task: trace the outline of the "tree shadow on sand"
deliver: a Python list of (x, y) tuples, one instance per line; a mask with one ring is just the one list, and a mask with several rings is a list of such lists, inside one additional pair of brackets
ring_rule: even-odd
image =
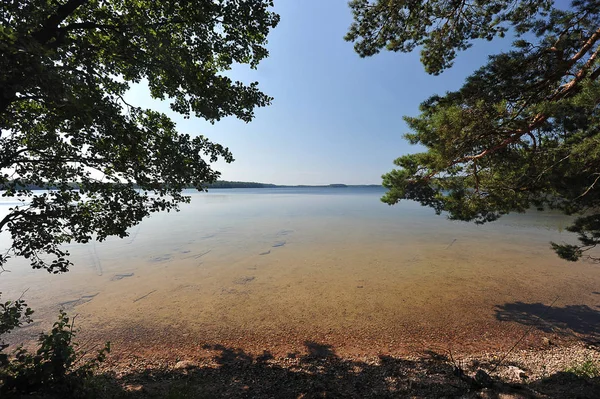
[(122, 375), (118, 378), (108, 373), (97, 377), (95, 391), (98, 397), (123, 398), (301, 398), (399, 398), (407, 397), (422, 398), (497, 398), (504, 397), (519, 398), (548, 397), (563, 397), (594, 398), (600, 387), (600, 381), (581, 378), (571, 374), (559, 373), (545, 380), (520, 384), (495, 383), (492, 389), (474, 387), (459, 377), (453, 364), (443, 355), (431, 352), (417, 359), (408, 359), (385, 356), (367, 361), (345, 359), (338, 356), (332, 347), (314, 342), (305, 342), (306, 351), (302, 353), (290, 353), (286, 358), (275, 359), (268, 351), (256, 357), (238, 349), (216, 345), (204, 347), (214, 352), (213, 360), (177, 369), (148, 370)]
[[(268, 351), (256, 357), (250, 355), (239, 349), (226, 348), (220, 345), (208, 346), (204, 348), (216, 351), (214, 359), (218, 366), (214, 368), (201, 367), (186, 371), (183, 380), (187, 381), (184, 397), (203, 397), (244, 397), (255, 398), (280, 397), (284, 398), (337, 397), (396, 397), (403, 392), (407, 393), (417, 385), (421, 385), (423, 390), (433, 397), (442, 396), (454, 396), (467, 389), (466, 385), (457, 379), (454, 387), (431, 378), (433, 369), (439, 375), (452, 375), (452, 367), (433, 359), (423, 359), (418, 362), (381, 356), (378, 363), (346, 360), (339, 358), (330, 345), (307, 341), (305, 353), (291, 353), (287, 355), (287, 362), (270, 362), (274, 358)], [(164, 376), (153, 376), (161, 381)]]
[(587, 342), (592, 343), (600, 343), (600, 311), (585, 305), (568, 305), (564, 307), (550, 307), (541, 303), (531, 303), (515, 302), (502, 305), (496, 306), (496, 318), (501, 321), (510, 321), (533, 327), (545, 332), (563, 335), (574, 335)]

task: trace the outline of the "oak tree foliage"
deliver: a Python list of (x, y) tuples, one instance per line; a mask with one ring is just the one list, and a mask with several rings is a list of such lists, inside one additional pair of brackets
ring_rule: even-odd
[(191, 186), (201, 189), (220, 175), (209, 164), (220, 158), (228, 162), (233, 160), (229, 150), (200, 135), (191, 136), (177, 131), (174, 122), (165, 114), (127, 103), (123, 97), (132, 84), (146, 81), (152, 97), (168, 101), (172, 110), (187, 117), (194, 116), (213, 122), (230, 115), (247, 122), (253, 118), (255, 108), (268, 105), (272, 99), (260, 91), (257, 82), (246, 84), (232, 80), (223, 73), (236, 64), (246, 64), (253, 68), (268, 55), (265, 45), (268, 32), (278, 24), (279, 16), (271, 11), (272, 0), (3, 0), (0, 5), (0, 188), (4, 197), (12, 198), (16, 203), (8, 214), (0, 216), (0, 231), (12, 235), (12, 247), (0, 256), (0, 267), (12, 256), (22, 256), (29, 259), (33, 268), (44, 268), (51, 272), (65, 272), (71, 263), (61, 244), (128, 235), (126, 230), (153, 212), (177, 209), (178, 204), (188, 200), (181, 189)]
[(600, 63), (600, 2), (591, 0), (575, 0), (568, 7), (544, 0), (433, 0), (425, 2), (408, 0), (355, 0), (350, 3), (355, 19), (345, 39), (354, 41), (356, 51), (363, 56), (371, 56), (383, 49), (405, 52), (420, 48), (422, 62), (429, 73), (438, 74), (450, 67), (456, 55), (478, 39), (490, 40), (510, 32), (516, 37), (510, 50), (491, 56), (486, 64), (470, 75), (459, 90), (431, 97), (422, 103), (418, 117), (404, 117), (411, 130), (406, 136), (410, 143), (425, 146), (425, 152), (402, 156), (394, 161), (398, 168), (383, 176), (384, 184), (390, 190), (381, 200), (393, 205), (402, 199), (411, 199), (433, 208), (438, 213), (446, 212), (451, 219), (486, 223), (510, 212), (524, 212), (532, 207), (557, 209), (577, 217), (568, 230), (578, 234), (580, 244), (551, 244), (560, 257), (574, 261), (584, 256), (600, 260), (585, 253), (600, 243)]

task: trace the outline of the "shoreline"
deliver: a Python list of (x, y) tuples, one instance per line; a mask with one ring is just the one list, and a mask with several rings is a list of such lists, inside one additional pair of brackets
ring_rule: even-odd
[[(517, 350), (505, 357), (506, 352), (487, 352), (463, 356), (453, 353), (423, 352), (418, 355), (404, 356), (391, 356), (387, 355), (350, 357), (340, 355), (330, 346), (311, 343), (301, 352), (278, 357), (267, 351), (260, 354), (252, 354), (240, 349), (217, 345), (204, 349), (204, 357), (177, 357), (167, 361), (154, 358), (131, 356), (115, 359), (112, 355), (100, 371), (123, 397), (163, 397), (167, 396), (184, 397), (247, 397), (259, 398), (282, 397), (404, 397), (427, 398), (431, 397), (500, 398), (594, 398), (600, 388), (600, 378), (591, 378), (579, 374), (578, 367), (590, 360), (600, 367), (600, 351), (598, 346), (577, 344), (567, 347), (551, 346), (535, 350)], [(474, 382), (481, 370), (490, 376), (490, 382), (484, 386)]]
[(318, 333), (289, 330), (277, 331), (240, 331), (235, 329), (206, 331), (201, 333), (180, 327), (160, 327), (156, 325), (135, 326), (131, 325), (112, 329), (102, 329), (81, 330), (77, 336), (84, 341), (100, 344), (110, 341), (115, 353), (145, 353), (149, 356), (170, 360), (176, 357), (192, 357), (204, 352), (206, 347), (222, 346), (233, 348), (257, 356), (265, 352), (281, 357), (293, 353), (301, 353), (309, 342), (331, 348), (344, 357), (366, 357), (382, 355), (397, 356), (413, 356), (427, 351), (442, 352), (451, 352), (467, 356), (479, 353), (506, 351), (516, 345), (516, 350), (542, 350), (552, 347), (569, 347), (579, 345), (596, 345), (600, 344), (594, 335), (584, 336), (565, 331), (547, 332), (526, 326), (508, 325), (482, 334), (477, 328), (450, 335), (441, 331), (427, 330), (423, 329), (398, 335), (386, 335), (376, 334), (372, 331), (360, 336), (352, 336), (331, 330)]
[[(419, 338), (427, 340), (412, 348), (399, 341), (397, 346), (381, 347), (367, 338), (360, 346), (355, 342), (342, 341), (334, 334), (327, 334), (303, 341), (302, 337), (281, 333), (276, 344), (261, 342), (257, 336), (234, 337), (235, 332), (220, 339), (195, 336), (184, 328), (163, 328), (147, 325), (113, 330), (79, 331), (75, 340), (86, 345), (82, 349), (91, 352), (102, 346), (102, 337), (112, 337), (112, 351), (94, 377), (94, 386), (102, 391), (100, 398), (224, 397), (283, 398), (342, 397), (362, 398), (399, 397), (429, 398), (446, 397), (477, 398), (595, 398), (600, 389), (600, 377), (591, 378), (578, 374), (589, 361), (600, 370), (600, 342), (588, 335), (587, 342), (572, 334), (549, 333), (533, 329), (517, 342), (530, 327), (522, 326), (501, 341), (485, 341), (496, 350), (482, 350), (481, 342), (474, 341), (461, 346), (435, 341), (435, 337), (425, 334)], [(489, 385), (480, 386), (473, 382), (480, 369), (490, 377)]]

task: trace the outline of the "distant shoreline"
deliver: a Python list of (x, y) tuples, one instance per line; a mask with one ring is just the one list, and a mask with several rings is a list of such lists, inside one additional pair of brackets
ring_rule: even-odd
[[(287, 188), (366, 188), (383, 187), (382, 185), (378, 184), (350, 185), (344, 184), (312, 185), (279, 185), (266, 183), (246, 182), (235, 182), (224, 181), (220, 182), (216, 182), (205, 187), (211, 189), (220, 188)], [(193, 186), (188, 188), (194, 188)]]
[[(219, 181), (205, 185), (204, 188), (209, 189), (219, 189), (242, 188), (360, 188), (383, 187), (381, 184), (374, 184), (350, 185), (338, 183), (322, 185), (281, 185), (266, 183), (234, 181)], [(18, 190), (28, 189), (29, 190), (48, 190), (57, 189), (54, 186), (46, 187), (31, 185), (19, 185), (15, 188)], [(79, 186), (75, 183), (68, 184), (76, 189)], [(193, 189), (196, 187), (190, 186), (185, 189)], [(0, 191), (7, 188), (0, 186)], [(136, 184), (134, 188), (139, 188)]]

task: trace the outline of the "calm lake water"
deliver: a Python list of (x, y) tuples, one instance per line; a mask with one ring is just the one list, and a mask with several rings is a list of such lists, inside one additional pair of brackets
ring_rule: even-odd
[[(132, 229), (128, 238), (68, 247), (76, 264), (68, 274), (56, 275), (32, 270), (20, 259), (8, 264), (9, 273), (0, 274), (0, 290), (6, 300), (28, 290), (25, 297), (36, 310), (36, 322), (13, 339), (29, 339), (50, 325), (60, 307), (75, 315), (83, 335), (98, 340), (111, 339), (118, 348), (165, 355), (200, 349), (206, 345), (225, 344), (250, 350), (292, 351), (308, 340), (329, 344), (346, 353), (401, 352), (452, 346), (464, 351), (497, 349), (533, 324), (537, 330), (523, 345), (536, 345), (542, 335), (552, 335), (554, 339), (589, 339), (600, 335), (593, 323), (574, 323), (566, 311), (577, 309), (579, 320), (597, 320), (600, 297), (600, 266), (581, 262), (573, 264), (558, 259), (549, 248), (549, 241), (575, 241), (573, 236), (563, 230), (569, 220), (560, 214), (535, 212), (508, 216), (496, 222), (481, 226), (448, 220), (415, 203), (406, 201), (391, 207), (379, 201), (383, 188), (275, 188), (215, 190), (205, 193), (190, 192), (192, 203), (182, 206), (180, 212), (157, 214)], [(6, 212), (11, 203), (3, 199), (0, 210)], [(555, 301), (550, 312), (545, 306)]]

